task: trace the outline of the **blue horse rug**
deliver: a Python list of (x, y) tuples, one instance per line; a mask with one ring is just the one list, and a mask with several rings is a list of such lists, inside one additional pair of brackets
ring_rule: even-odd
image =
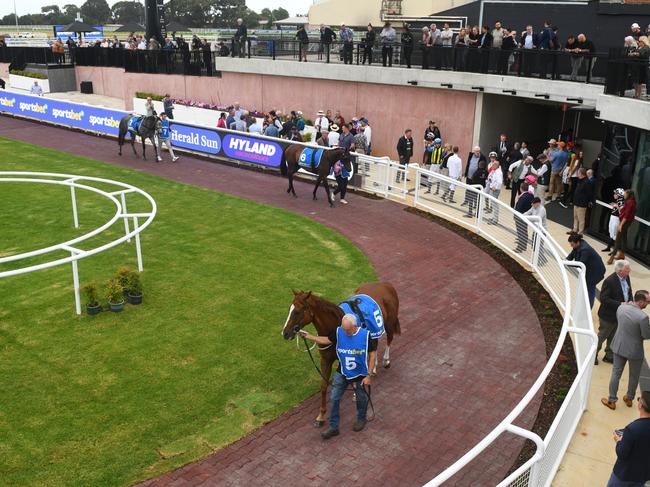
[(145, 117), (143, 116), (133, 116), (129, 121), (128, 126), (128, 130), (131, 131), (135, 132), (139, 132), (140, 128)]
[(363, 294), (353, 296), (338, 305), (346, 314), (351, 314), (355, 315), (359, 326), (368, 329), (371, 339), (378, 339), (385, 333), (382, 311), (378, 304), (370, 297)]
[(324, 150), (325, 149), (318, 149), (309, 147), (305, 147), (301, 153), (299, 158), (298, 163), (300, 167), (310, 171), (315, 171), (319, 167)]

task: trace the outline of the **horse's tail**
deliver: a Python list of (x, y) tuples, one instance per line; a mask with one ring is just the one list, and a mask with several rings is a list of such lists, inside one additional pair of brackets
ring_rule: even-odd
[(283, 152), (280, 165), (280, 171), (282, 176), (287, 176), (288, 174), (288, 165), (287, 161), (286, 154), (288, 147)]
[(125, 140), (125, 136), (128, 129), (128, 122), (127, 117), (123, 117), (120, 121), (119, 123), (118, 142), (120, 146), (124, 144)]

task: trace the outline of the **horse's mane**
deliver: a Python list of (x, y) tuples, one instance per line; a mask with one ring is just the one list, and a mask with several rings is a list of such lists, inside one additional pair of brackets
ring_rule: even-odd
[(335, 325), (338, 326), (341, 318), (343, 314), (343, 310), (335, 304), (322, 297), (313, 294), (312, 293), (308, 299), (310, 306), (317, 308), (319, 312), (331, 316)]

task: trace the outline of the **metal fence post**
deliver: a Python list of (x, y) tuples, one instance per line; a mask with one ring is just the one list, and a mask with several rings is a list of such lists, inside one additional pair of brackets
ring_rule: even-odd
[(276, 60), (276, 48), (275, 39), (272, 39), (271, 41), (272, 59), (275, 60)]
[(481, 226), (483, 218), (485, 201), (484, 194), (482, 190), (477, 190), (477, 219), (476, 230), (478, 235), (481, 235), (482, 231), (481, 230)]
[(134, 221), (134, 231), (136, 232), (135, 236), (136, 246), (136, 252), (139, 272), (143, 271), (141, 248), (139, 232), (137, 232), (138, 228), (138, 218), (139, 217), (135, 216), (133, 217)]
[[(75, 299), (75, 306), (76, 314), (79, 315), (81, 314), (81, 309), (79, 289), (79, 285), (78, 266), (77, 260), (72, 260), (71, 265), (72, 263), (73, 280)], [(71, 251), (71, 255), (74, 257), (75, 253)]]
[(414, 194), (414, 207), (417, 208), (419, 201), (419, 191), (420, 187), (421, 175), (419, 165), (416, 169), (415, 187)]
[(77, 210), (76, 197), (74, 185), (70, 187), (71, 192), (71, 196), (73, 215), (73, 220), (75, 228), (79, 228), (78, 215)]

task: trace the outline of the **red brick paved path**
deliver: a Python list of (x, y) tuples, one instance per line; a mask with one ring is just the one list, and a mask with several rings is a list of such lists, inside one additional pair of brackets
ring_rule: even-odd
[[(325, 443), (310, 424), (318, 409), (316, 395), (253, 433), (209, 457), (148, 482), (149, 486), (268, 485), (368, 485), (415, 486), (424, 484), (472, 447), (512, 409), (539, 374), (545, 361), (544, 343), (538, 321), (524, 293), (504, 269), (479, 249), (451, 231), (404, 211), (400, 204), (350, 195), (348, 207), (327, 208), (323, 195), (317, 203), (310, 200), (311, 186), (299, 181), (295, 186), (300, 199), (289, 198), (285, 192), (287, 182), (277, 177), (184, 156), (178, 163), (155, 164), (117, 155), (117, 142), (0, 116), (0, 135), (66, 151), (266, 203), (308, 216), (343, 233), (368, 256), (381, 278), (393, 283), (401, 296), (400, 318), (403, 334), (394, 341), (391, 370), (381, 370), (372, 390), (377, 416), (362, 433), (351, 432), (354, 412), (351, 400), (343, 400), (341, 435)], [(448, 485), (495, 485), (510, 467), (523, 443), (509, 434), (492, 447)], [(539, 403), (537, 399), (517, 424), (531, 426)], [(291, 343), (277, 343), (295, 354)], [(0, 155), (0, 166), (11, 155)], [(312, 367), (306, 356), (304, 366)]]

